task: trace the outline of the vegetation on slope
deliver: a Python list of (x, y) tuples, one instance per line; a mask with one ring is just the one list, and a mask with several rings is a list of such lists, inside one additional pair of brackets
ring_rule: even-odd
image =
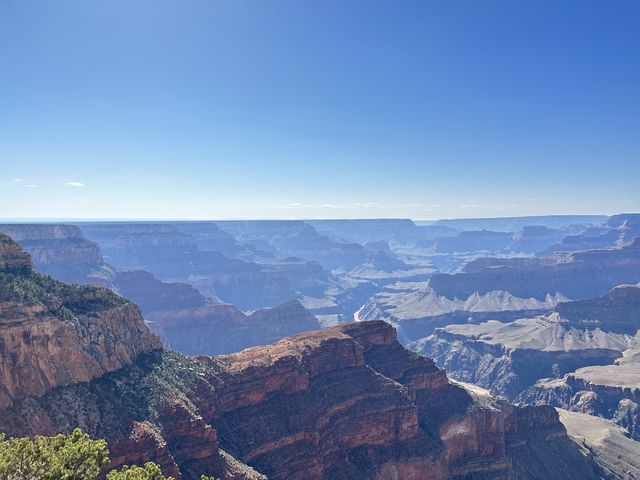
[[(94, 440), (77, 428), (69, 435), (57, 435), (53, 437), (36, 436), (32, 439), (28, 438), (13, 438), (6, 440), (0, 433), (0, 477), (4, 480), (95, 480), (100, 472), (109, 462), (107, 444), (105, 440)], [(108, 473), (107, 480), (173, 480), (172, 477), (164, 477), (158, 465), (150, 462), (142, 466), (126, 466)], [(201, 480), (215, 480), (211, 477), (201, 476)]]

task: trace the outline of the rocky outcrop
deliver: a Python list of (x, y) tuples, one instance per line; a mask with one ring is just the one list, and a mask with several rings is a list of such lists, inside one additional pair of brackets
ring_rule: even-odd
[(24, 252), (17, 243), (16, 243), (9, 237), (3, 234), (0, 234), (0, 272), (5, 273), (23, 275), (29, 275), (33, 273), (33, 264), (31, 258), (28, 253)]
[(640, 338), (611, 334), (600, 331), (584, 331), (573, 328), (557, 316), (552, 315), (502, 323), (495, 320), (476, 325), (453, 325), (435, 330), (434, 334), (409, 345), (411, 349), (434, 358), (439, 365), (447, 370), (452, 377), (462, 381), (471, 382), (488, 389), (494, 394), (504, 396), (513, 400), (524, 390), (543, 378), (561, 376), (578, 368), (594, 365), (608, 365), (620, 357), (624, 348), (640, 344)]
[(220, 252), (202, 248), (193, 236), (184, 232), (189, 230), (202, 239), (202, 243), (212, 247), (211, 236), (205, 233), (228, 235), (224, 232), (217, 231), (217, 226), (212, 223), (213, 232), (209, 231), (208, 223), (198, 224), (188, 223), (184, 228), (178, 223), (84, 223), (80, 225), (85, 235), (99, 245), (107, 261), (122, 270), (142, 270), (150, 272), (159, 280), (172, 283), (189, 283), (203, 295), (236, 305), (243, 310), (249, 310), (277, 305), (305, 295), (321, 295), (330, 284), (329, 276), (318, 263), (297, 258), (260, 258), (258, 262), (250, 259), (251, 255), (234, 254), (237, 258), (230, 258)]
[(556, 310), (562, 318), (570, 322), (573, 327), (591, 329), (598, 328), (604, 331), (634, 335), (640, 328), (640, 285), (622, 285), (616, 287), (604, 295), (596, 298), (570, 302), (564, 302), (557, 305)]
[(202, 307), (208, 300), (189, 284), (181, 283), (170, 283), (162, 282), (146, 271), (137, 270), (119, 272), (113, 277), (112, 284), (114, 289), (124, 297), (132, 300), (139, 305), (145, 314), (158, 311), (167, 312)]
[(619, 284), (635, 284), (640, 282), (640, 240), (624, 247), (580, 252), (541, 258), (479, 259), (467, 264), (460, 273), (452, 275), (434, 275), (430, 281), (430, 287), (437, 293), (450, 299), (466, 298), (475, 293), (483, 294), (493, 291), (507, 291), (517, 297), (543, 300), (546, 296), (559, 294), (573, 300), (584, 299), (602, 295)]
[[(472, 382), (489, 389), (492, 393), (514, 399), (524, 390), (543, 378), (559, 378), (576, 370), (584, 372), (591, 366), (598, 370), (606, 369), (627, 352), (640, 348), (640, 325), (637, 312), (640, 299), (640, 288), (636, 286), (618, 286), (603, 296), (592, 299), (559, 303), (552, 314), (503, 322), (493, 320), (478, 324), (449, 325), (435, 330), (433, 334), (411, 344), (410, 348), (433, 358), (456, 379)], [(615, 368), (615, 372), (621, 372), (621, 368)], [(640, 379), (635, 381), (640, 388)]]
[(590, 414), (611, 420), (626, 429), (633, 438), (640, 441), (640, 373), (640, 350), (626, 350), (623, 356), (611, 365), (582, 367), (557, 379), (541, 379), (518, 396), (517, 401), (522, 403), (537, 404), (548, 404), (571, 411)]
[(562, 240), (567, 234), (567, 230), (553, 229), (544, 226), (526, 226), (513, 234), (512, 241), (508, 248), (513, 251), (519, 252), (536, 253), (541, 252), (547, 249), (552, 245)]
[(402, 343), (409, 343), (428, 336), (437, 328), (452, 324), (480, 323), (490, 319), (508, 321), (527, 316), (539, 315), (549, 312), (564, 298), (559, 295), (548, 295), (542, 300), (534, 298), (519, 298), (506, 291), (493, 291), (480, 294), (476, 292), (465, 298), (449, 298), (439, 294), (427, 283), (411, 283), (407, 282), (388, 286), (382, 292), (372, 296), (359, 312), (360, 320), (384, 319), (397, 327)]
[(147, 330), (138, 307), (102, 288), (87, 286), (68, 286), (34, 272), (31, 268), (29, 258), (10, 238), (0, 233), (0, 406), (7, 407), (16, 399), (40, 395), (57, 386), (87, 381), (130, 364), (140, 355), (160, 347), (159, 340)]
[(221, 229), (228, 232), (241, 241), (250, 243), (261, 249), (277, 254), (283, 257), (296, 257), (316, 262), (329, 271), (336, 269), (348, 271), (365, 261), (366, 253), (363, 247), (358, 243), (335, 240), (319, 233), (309, 222), (295, 221), (264, 220), (266, 221), (232, 221), (216, 222)]
[(253, 346), (270, 344), (288, 335), (319, 328), (321, 323), (296, 300), (276, 307), (258, 310), (248, 315), (238, 310), (235, 306), (228, 304), (214, 304), (208, 303), (198, 307), (179, 310), (151, 310), (146, 315), (150, 328), (161, 336), (167, 346), (177, 351), (192, 355), (214, 355), (231, 353)]
[[(192, 354), (209, 354), (230, 353), (251, 346), (271, 343), (285, 336), (320, 327), (319, 322), (295, 301), (274, 308), (256, 312), (250, 319), (233, 306), (222, 304), (204, 296), (189, 283), (163, 282), (149, 272), (142, 270), (118, 270), (104, 263), (98, 245), (85, 239), (78, 227), (61, 225), (39, 224), (35, 225), (9, 225), (3, 227), (19, 234), (21, 242), (38, 253), (35, 269), (44, 269), (58, 279), (72, 279), (74, 283), (97, 284), (108, 287), (117, 293), (139, 305), (146, 319), (167, 344), (180, 351)], [(218, 238), (225, 245), (231, 236), (218, 229), (217, 225), (207, 222), (193, 222), (180, 227), (198, 232), (214, 244)], [(235, 277), (220, 280), (224, 285), (218, 289), (225, 295), (230, 290), (244, 291), (249, 284), (247, 277), (236, 273)], [(98, 253), (89, 259), (80, 254), (76, 259), (72, 246), (78, 244), (87, 246)], [(304, 268), (293, 277), (292, 272), (287, 274), (292, 280), (305, 275)], [(265, 272), (261, 271), (255, 281), (265, 280)], [(264, 284), (261, 293), (263, 300), (266, 288)], [(281, 282), (277, 282), (277, 289), (281, 289)], [(22, 256), (27, 260), (27, 254), (20, 252)]]
[[(385, 319), (398, 327), (403, 342), (410, 342), (430, 335), (435, 328), (458, 323), (477, 323), (492, 319), (506, 321), (547, 314), (555, 308), (557, 304), (571, 300), (586, 300), (603, 295), (620, 284), (636, 285), (640, 280), (640, 239), (623, 246), (612, 248), (560, 254), (539, 258), (479, 258), (466, 264), (458, 274), (435, 274), (426, 282), (404, 282), (386, 286), (383, 291), (373, 296), (359, 312), (359, 319)], [(628, 316), (621, 318), (616, 328), (620, 329), (633, 327), (625, 320)], [(627, 294), (634, 295), (633, 290), (611, 292), (610, 296)], [(603, 321), (614, 323), (612, 311), (608, 318), (602, 315)], [(601, 302), (604, 310), (608, 301), (606, 297)], [(583, 308), (573, 305), (566, 308)], [(586, 308), (596, 308), (587, 304)]]
[[(7, 270), (0, 273), (3, 312), (0, 339), (3, 371), (0, 380), (5, 400), (0, 406), (0, 430), (10, 435), (56, 434), (80, 427), (94, 437), (106, 438), (111, 447), (112, 468), (126, 462), (155, 461), (178, 479), (191, 480), (205, 474), (227, 479), (306, 479), (434, 479), (479, 478), (488, 479), (596, 479), (601, 471), (570, 440), (551, 407), (518, 407), (491, 398), (484, 392), (451, 383), (432, 360), (407, 351), (398, 343), (395, 330), (385, 322), (359, 322), (287, 337), (274, 344), (223, 356), (191, 358), (160, 348), (158, 341), (146, 328), (136, 306), (100, 287), (66, 285), (24, 268), (24, 262), (14, 246), (5, 248)], [(5, 236), (2, 244), (12, 245)]]
[(640, 237), (640, 214), (622, 214), (610, 216), (602, 225), (588, 228), (576, 235), (568, 235), (556, 244), (548, 248), (547, 253), (567, 251), (576, 251), (592, 249), (599, 249), (609, 247), (620, 246), (632, 241), (636, 238)]
[(562, 409), (558, 409), (562, 423), (567, 429), (569, 435), (585, 452), (601, 465), (608, 478), (619, 480), (632, 480), (640, 478), (640, 442), (630, 439), (626, 430), (610, 421), (590, 415), (567, 411)]
[[(406, 351), (397, 341), (394, 330), (384, 322), (363, 322), (302, 334), (281, 341), (270, 347), (252, 348), (239, 353), (218, 358), (223, 369), (218, 375), (219, 408), (202, 416), (213, 419), (222, 447), (274, 479), (321, 478), (424, 478), (428, 471), (429, 478), (442, 479), (484, 475), (488, 478), (505, 478), (517, 471), (536, 470), (550, 472), (553, 467), (542, 460), (524, 459), (519, 450), (540, 435), (546, 437), (547, 447), (564, 449), (567, 458), (578, 459), (551, 409), (515, 408), (449, 383), (444, 373), (429, 360)], [(577, 467), (586, 478), (592, 475), (590, 467)]]
[(11, 406), (4, 405), (0, 414), (0, 430), (10, 435), (53, 434), (79, 426), (93, 436), (107, 438), (112, 450), (112, 467), (131, 462), (157, 461), (166, 473), (187, 480), (206, 474), (226, 479), (259, 479), (263, 473), (274, 479), (384, 479), (403, 478), (443, 480), (457, 478), (504, 479), (508, 478), (543, 479), (553, 474), (562, 479), (598, 479), (598, 467), (583, 456), (567, 436), (554, 411), (547, 407), (516, 407), (449, 382), (431, 360), (406, 351), (397, 341), (394, 329), (384, 322), (361, 322), (287, 337), (273, 345), (253, 348), (227, 356), (190, 358), (166, 350), (152, 350), (116, 371), (85, 381), (59, 385), (42, 393), (15, 399)]
[(86, 239), (78, 227), (69, 225), (49, 224), (6, 224), (0, 226), (0, 233), (4, 233), (20, 244), (23, 249), (30, 254), (38, 271), (66, 282), (79, 283), (89, 283), (89, 277), (99, 275), (100, 271), (104, 266), (104, 262), (99, 247), (94, 243)]

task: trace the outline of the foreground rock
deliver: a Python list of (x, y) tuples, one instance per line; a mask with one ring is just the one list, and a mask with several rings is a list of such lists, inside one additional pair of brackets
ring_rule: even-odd
[(138, 356), (160, 347), (160, 340), (147, 329), (138, 307), (105, 289), (89, 286), (67, 285), (36, 273), (33, 269), (30, 258), (6, 235), (0, 234), (0, 406), (7, 407), (16, 401), (29, 396), (40, 395), (57, 386), (98, 378), (105, 373), (117, 370), (135, 361)]
[(1, 224), (0, 233), (4, 233), (20, 244), (31, 256), (39, 272), (69, 283), (98, 283), (101, 276), (108, 274), (108, 269), (103, 260), (101, 252), (97, 244), (86, 239), (78, 227), (69, 225), (53, 224)]

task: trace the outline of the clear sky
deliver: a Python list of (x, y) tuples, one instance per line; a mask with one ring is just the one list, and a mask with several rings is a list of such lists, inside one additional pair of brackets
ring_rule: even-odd
[(431, 218), (640, 211), (640, 2), (636, 0), (440, 0), (436, 1), (268, 0), (189, 1), (1, 0), (0, 5), (0, 217), (181, 218), (321, 218), (390, 217)]

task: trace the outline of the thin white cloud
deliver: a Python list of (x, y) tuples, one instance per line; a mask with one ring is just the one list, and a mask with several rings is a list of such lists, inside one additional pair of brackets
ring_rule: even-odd
[(368, 208), (366, 209), (375, 208), (383, 208), (383, 206), (377, 203), (367, 202), (356, 202), (358, 203), (353, 203), (350, 208)]
[(508, 206), (506, 205), (494, 205), (479, 203), (475, 201), (469, 201), (456, 207), (456, 209), (460, 210), (475, 209), (483, 209), (487, 210), (502, 211), (517, 208), (519, 204), (512, 204)]
[(275, 208), (282, 209), (317, 209), (338, 210), (375, 209), (411, 209), (424, 208), (428, 210), (432, 207), (440, 207), (440, 204), (435, 204), (426, 206), (421, 203), (395, 204), (391, 205), (385, 205), (373, 202), (355, 202), (347, 204), (333, 204), (329, 203), (321, 204), (306, 204), (295, 202), (278, 206)]
[(18, 183), (24, 182), (24, 179), (22, 178), (16, 178), (12, 180), (13, 182)]
[(299, 203), (291, 203), (283, 205), (277, 207), (277, 208), (284, 209), (301, 209), (308, 208), (312, 207), (312, 206)]
[(81, 182), (73, 181), (69, 181), (64, 184), (71, 187), (80, 188), (81, 188), (85, 186), (85, 184)]
[(25, 184), (25, 187), (30, 188), (37, 188), (37, 185), (33, 184)]

